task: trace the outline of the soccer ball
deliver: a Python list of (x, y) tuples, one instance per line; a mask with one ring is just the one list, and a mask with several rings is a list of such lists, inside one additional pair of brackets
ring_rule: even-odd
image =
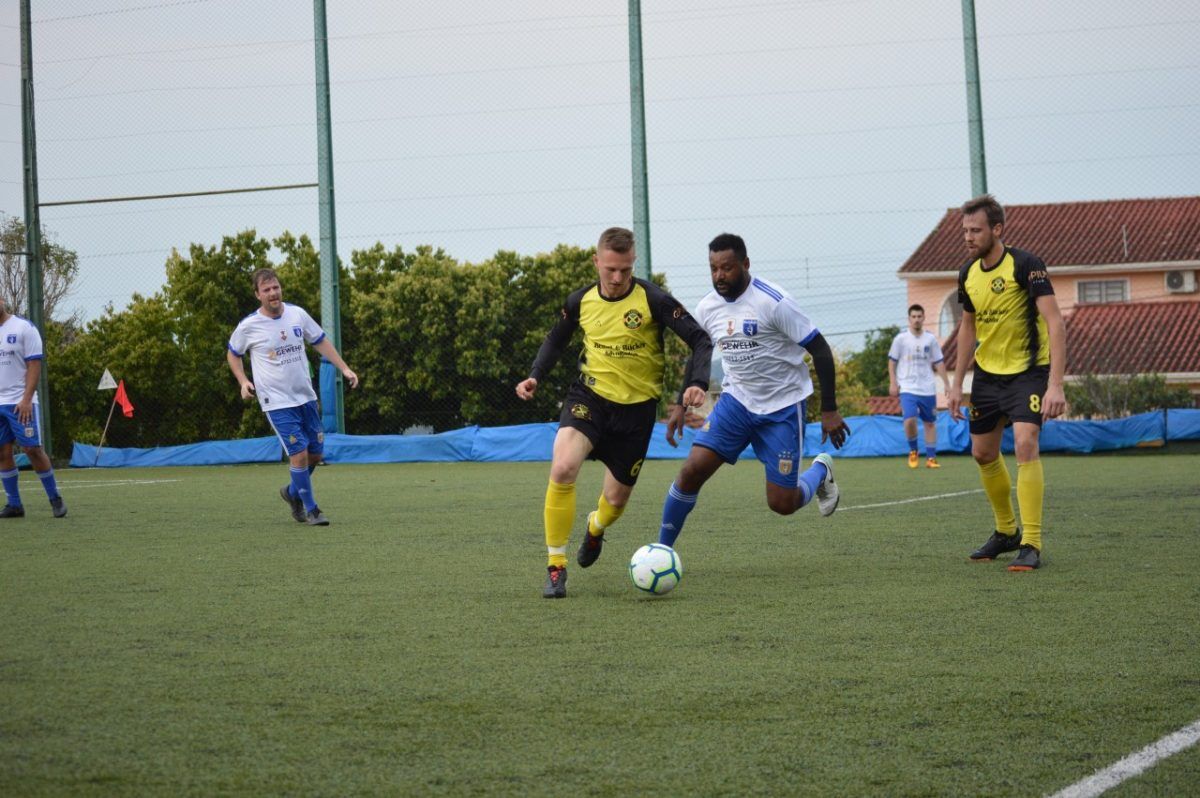
[(629, 573), (632, 581), (638, 589), (656, 595), (666, 594), (676, 587), (683, 575), (683, 566), (678, 554), (670, 547), (662, 544), (654, 543), (643, 546), (634, 553), (629, 564)]

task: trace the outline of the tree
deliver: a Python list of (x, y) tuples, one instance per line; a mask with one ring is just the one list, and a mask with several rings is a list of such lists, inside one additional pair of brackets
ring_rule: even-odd
[[(0, 213), (0, 295), (9, 302), (12, 312), (28, 316), (28, 289), (26, 259), (23, 254), (26, 250), (26, 228), (23, 220)], [(77, 313), (68, 314), (66, 318), (60, 318), (62, 302), (71, 291), (78, 272), (78, 258), (75, 252), (56, 243), (50, 233), (43, 228), (42, 236), (43, 274), (43, 303), (45, 319), (77, 323)]]
[(1186, 386), (1172, 388), (1167, 386), (1164, 376), (1156, 374), (1142, 375), (1118, 375), (1108, 376), (1086, 375), (1077, 381), (1069, 382), (1064, 386), (1070, 414), (1090, 419), (1095, 416), (1103, 418), (1118, 418), (1163, 408), (1191, 408), (1194, 402), (1191, 392)]
[(865, 387), (869, 395), (886, 396), (889, 392), (888, 354), (893, 340), (900, 331), (899, 326), (892, 325), (868, 332), (862, 349), (849, 355), (846, 359), (847, 365), (857, 381)]

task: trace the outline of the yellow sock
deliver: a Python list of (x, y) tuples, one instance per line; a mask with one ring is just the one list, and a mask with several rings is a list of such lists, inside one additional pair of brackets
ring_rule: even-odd
[(1017, 486), (1017, 494), (1023, 530), (1022, 543), (1034, 546), (1040, 551), (1042, 547), (1041, 533), (1044, 489), (1044, 477), (1042, 463), (1039, 459), (1024, 463), (1018, 463)]
[(548, 566), (565, 567), (567, 563), (566, 549), (576, 509), (575, 483), (561, 484), (550, 481), (546, 493), (544, 512), (545, 539), (548, 550)]
[(982, 484), (993, 510), (997, 532), (1004, 534), (1014, 534), (1016, 530), (1016, 520), (1011, 495), (1011, 481), (1002, 454), (993, 462), (979, 465)]
[(624, 511), (624, 506), (616, 507), (608, 503), (602, 492), (599, 498), (596, 513), (589, 518), (588, 532), (594, 536), (600, 536), (610, 526), (621, 517)]

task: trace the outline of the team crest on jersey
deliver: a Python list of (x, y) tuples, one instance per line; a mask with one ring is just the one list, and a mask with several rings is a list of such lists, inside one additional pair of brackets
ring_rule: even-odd
[(590, 410), (586, 405), (580, 403), (574, 404), (571, 409), (571, 414), (576, 418), (582, 420), (590, 420)]
[(727, 324), (726, 333), (728, 335), (732, 335), (734, 331), (734, 319), (729, 319)]
[(279, 336), (282, 341), (286, 341), (287, 337), (287, 332), (284, 330), (280, 330), (279, 335)]
[(642, 314), (637, 309), (632, 309), (624, 314), (624, 324), (628, 329), (633, 330), (639, 329), (641, 327), (643, 320)]
[(1005, 288), (1005, 279), (1002, 277), (995, 277), (991, 283), (991, 289), (993, 293), (1000, 294), (1004, 292)]
[(302, 337), (302, 330), (300, 326), (296, 326), (292, 328), (293, 335), (296, 337)]
[(758, 321), (755, 319), (744, 319), (742, 325), (742, 330), (745, 335), (750, 336), (756, 335), (758, 331)]
[(17, 341), (17, 336), (14, 334), (9, 334), (6, 339), (9, 344), (15, 344)]
[(778, 461), (778, 469), (781, 475), (785, 476), (791, 473), (794, 463), (794, 458), (786, 455), (780, 457)]

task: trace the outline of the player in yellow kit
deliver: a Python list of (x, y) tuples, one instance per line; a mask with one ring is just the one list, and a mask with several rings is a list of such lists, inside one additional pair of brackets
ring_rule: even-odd
[(589, 567), (600, 555), (605, 529), (620, 517), (636, 483), (657, 417), (657, 405), (662, 393), (665, 359), (662, 335), (669, 327), (692, 349), (679, 402), (686, 406), (699, 406), (705, 399), (713, 349), (708, 335), (673, 296), (652, 283), (632, 276), (636, 253), (632, 231), (612, 227), (601, 234), (594, 259), (599, 281), (569, 294), (558, 319), (539, 350), (529, 376), (515, 387), (519, 398), (532, 399), (540, 380), (555, 366), (577, 327), (583, 330), (584, 345), (579, 360), (579, 374), (566, 393), (553, 449), (550, 478), (545, 500), (544, 523), (549, 562), (543, 597), (558, 598), (566, 596), (566, 549), (575, 513), (575, 482), (584, 459), (598, 459), (606, 465), (604, 484), (596, 511), (591, 512), (577, 558), (580, 567)]
[[(1064, 326), (1045, 264), (1035, 255), (1006, 245), (1001, 240), (1005, 219), (1004, 210), (992, 196), (986, 194), (964, 203), (962, 221), (965, 244), (972, 260), (959, 270), (959, 298), (964, 310), (957, 341), (956, 378), (947, 398), (953, 419), (963, 419), (963, 380), (974, 361), (975, 373), (971, 394), (970, 425), (972, 449), (995, 519), (995, 531), (983, 545), (969, 556), (974, 561), (990, 561), (1002, 553), (1019, 550), (1008, 571), (1031, 571), (1041, 564), (1044, 479), (1039, 450), (1039, 435), (1043, 420), (1056, 417), (1066, 409), (1063, 383), (1066, 349)], [(1003, 430), (1012, 425), (1017, 463), (1017, 494), (1023, 530), (1017, 527), (1011, 495), (1011, 480), (1000, 450)]]

